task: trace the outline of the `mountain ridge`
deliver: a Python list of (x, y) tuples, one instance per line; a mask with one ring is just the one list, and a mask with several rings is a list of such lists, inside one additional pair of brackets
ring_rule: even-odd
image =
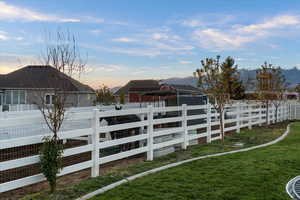
[[(300, 70), (296, 68), (292, 68), (290, 69), (282, 69), (282, 71), (285, 77), (287, 82), (289, 83), (289, 87), (292, 88), (296, 87), (296, 85), (300, 83)], [(195, 87), (197, 87), (197, 78), (196, 78), (192, 76), (187, 76), (189, 77), (174, 77), (162, 80), (163, 83), (171, 84), (186, 85), (191, 85)], [(245, 69), (241, 69), (239, 70), (240, 74), (240, 79), (244, 82), (245, 82), (249, 79), (251, 79), (255, 78), (256, 72), (256, 70), (255, 69), (251, 70)]]

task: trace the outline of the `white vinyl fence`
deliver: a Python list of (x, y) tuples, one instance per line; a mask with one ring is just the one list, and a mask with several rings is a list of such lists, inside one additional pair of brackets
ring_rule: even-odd
[[(42, 118), (41, 112), (38, 110), (26, 110), (24, 111), (12, 111), (0, 112), (0, 120), (15, 118), (15, 121), (21, 120), (24, 118), (30, 119), (31, 122), (27, 123), (29, 124), (24, 123), (20, 123), (12, 124), (11, 126), (7, 126), (0, 129), (0, 140), (21, 137), (31, 136), (44, 134), (48, 134), (50, 131)], [(95, 108), (101, 111), (111, 110), (115, 110), (115, 105), (107, 106), (102, 106), (98, 106), (84, 107), (77, 107), (71, 108), (67, 110), (66, 118), (66, 122), (63, 124), (62, 131), (67, 131), (71, 130), (87, 128), (91, 127), (92, 113)], [(130, 104), (121, 105), (122, 109), (126, 109), (146, 107), (146, 104), (134, 103), (128, 103)], [(69, 116), (78, 115), (86, 116), (78, 119)]]
[(18, 104), (16, 105), (9, 105), (9, 111), (23, 111), (34, 110), (38, 110), (38, 109), (37, 105), (31, 104)]
[[(38, 111), (38, 106), (34, 104), (17, 104), (15, 105), (8, 105), (8, 110), (6, 111), (13, 112), (32, 111)], [(148, 102), (132, 103), (128, 103), (124, 105), (121, 106), (127, 108), (140, 107), (146, 107), (149, 105), (151, 105), (155, 107), (164, 107), (165, 105), (165, 101), (158, 101), (154, 102)], [(115, 105), (107, 106), (98, 105), (96, 106), (87, 107), (71, 108), (74, 110), (83, 108), (84, 109), (90, 108), (93, 107), (101, 109), (111, 109), (115, 107)], [(0, 105), (0, 113), (3, 112), (3, 107), (4, 106)]]
[(295, 102), (290, 102), (291, 110), (291, 119), (293, 119), (300, 120), (300, 103), (298, 102), (293, 101)]
[[(199, 139), (203, 138), (209, 143), (214, 140), (220, 139), (219, 118), (219, 114), (215, 112), (211, 105), (203, 105), (191, 106), (184, 105), (176, 107), (157, 107), (149, 106), (145, 108), (136, 108), (120, 110), (113, 110), (99, 111), (101, 110), (74, 112), (69, 114), (66, 122), (71, 121), (79, 122), (90, 119), (91, 125), (83, 128), (65, 129), (59, 133), (59, 138), (72, 145), (65, 149), (63, 156), (66, 158), (77, 158), (79, 162), (70, 164), (64, 167), (59, 176), (65, 175), (85, 169), (91, 168), (91, 177), (99, 176), (99, 170), (103, 164), (143, 153), (147, 153), (147, 160), (153, 160), (155, 153), (174, 146), (178, 148), (186, 149), (188, 145), (196, 144)], [(45, 177), (37, 171), (34, 173), (28, 172), (30, 166), (38, 167), (39, 159), (37, 151), (33, 152), (33, 147), (37, 148), (42, 142), (42, 138), (50, 133), (41, 135), (37, 135), (0, 140), (0, 193), (43, 181)], [(251, 129), (253, 125), (260, 125), (265, 122), (265, 108), (258, 104), (238, 104), (228, 105), (224, 117), (224, 124), (226, 132), (235, 130), (239, 132), (241, 128), (247, 127)], [(11, 128), (18, 126), (28, 126), (34, 124), (42, 124), (43, 120), (39, 115), (31, 118), (25, 116), (23, 117), (11, 117), (0, 119), (0, 129)], [(101, 140), (101, 133), (109, 133), (117, 131), (121, 132), (133, 128), (138, 128), (140, 134), (122, 138), (109, 140), (105, 141)], [(102, 119), (112, 118), (122, 116), (129, 116), (131, 115), (138, 116), (140, 121), (112, 125), (100, 126)], [(291, 114), (296, 107), (299, 111), (299, 106), (283, 103), (279, 108), (277, 117), (278, 121), (282, 121), (294, 118), (295, 116)], [(102, 153), (108, 149), (130, 143), (138, 143), (134, 148), (110, 154)], [(275, 110), (273, 106), (269, 110), (269, 123), (275, 123)], [(27, 153), (21, 153), (26, 150)], [(202, 129), (206, 131), (198, 131)], [(15, 174), (18, 172), (22, 174)]]

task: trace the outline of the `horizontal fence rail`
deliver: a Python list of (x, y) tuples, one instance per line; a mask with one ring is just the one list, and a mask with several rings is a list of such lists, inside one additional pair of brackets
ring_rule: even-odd
[[(172, 152), (177, 148), (186, 149), (188, 145), (198, 144), (201, 140), (208, 143), (222, 138), (220, 128), (220, 118), (224, 118), (222, 126), (226, 132), (234, 131), (240, 132), (241, 128), (251, 128), (256, 125), (269, 124), (287, 120), (300, 119), (300, 103), (283, 102), (277, 109), (270, 105), (268, 109), (259, 104), (236, 103), (227, 105), (221, 117), (211, 104), (189, 106), (185, 105), (173, 107), (155, 107), (151, 106), (140, 108), (135, 108), (116, 110), (95, 109), (91, 110), (74, 110), (68, 112), (66, 122), (72, 129), (65, 126), (58, 135), (61, 140), (66, 146), (63, 155), (66, 162), (60, 176), (90, 168), (92, 177), (99, 176), (99, 166), (106, 163), (145, 153), (148, 160), (153, 160), (154, 157)], [(45, 129), (38, 129), (40, 134), (21, 137), (0, 139), (0, 193), (37, 183), (45, 180), (44, 176), (39, 172), (39, 157), (38, 152), (44, 136), (51, 136), (50, 130), (44, 133)], [(29, 116), (28, 111), (0, 118), (0, 133), (5, 131), (8, 135), (14, 133), (15, 127), (39, 126), (44, 123), (39, 112), (34, 110)], [(82, 121), (90, 122), (82, 125)], [(34, 168), (33, 172), (27, 171)], [(129, 118), (126, 122), (122, 120)]]

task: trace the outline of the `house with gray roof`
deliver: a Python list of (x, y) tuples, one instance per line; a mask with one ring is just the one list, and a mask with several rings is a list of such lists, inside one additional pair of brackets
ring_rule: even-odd
[(160, 89), (160, 85), (158, 81), (156, 80), (148, 79), (146, 80), (133, 80), (129, 81), (126, 85), (122, 87), (114, 93), (114, 95), (117, 99), (120, 98), (121, 95), (124, 95), (126, 100), (126, 102), (137, 102), (152, 101), (153, 99), (148, 97), (142, 96), (143, 93), (148, 92), (155, 91)]
[(181, 85), (161, 83), (160, 81), (151, 79), (146, 80), (133, 80), (129, 81), (126, 85), (122, 87), (114, 94), (117, 99), (123, 94), (125, 96), (126, 102), (150, 102), (165, 101), (169, 105), (181, 105), (185, 103), (193, 105), (199, 103), (199, 98), (203, 99), (203, 95), (199, 89), (190, 85)]
[(36, 104), (40, 103), (42, 94), (47, 104), (51, 104), (54, 97), (54, 91), (64, 91), (67, 95), (66, 105), (71, 107), (92, 106), (95, 98), (95, 93), (93, 89), (87, 85), (80, 82), (50, 66), (39, 65), (39, 66), (34, 65), (30, 65), (22, 68), (10, 73), (0, 75), (0, 103), (5, 111), (10, 105), (31, 104)]

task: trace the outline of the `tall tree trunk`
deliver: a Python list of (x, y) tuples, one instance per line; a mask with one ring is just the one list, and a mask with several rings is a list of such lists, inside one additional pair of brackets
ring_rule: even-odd
[(50, 191), (52, 195), (56, 190), (56, 181), (52, 182), (54, 183), (50, 183)]

